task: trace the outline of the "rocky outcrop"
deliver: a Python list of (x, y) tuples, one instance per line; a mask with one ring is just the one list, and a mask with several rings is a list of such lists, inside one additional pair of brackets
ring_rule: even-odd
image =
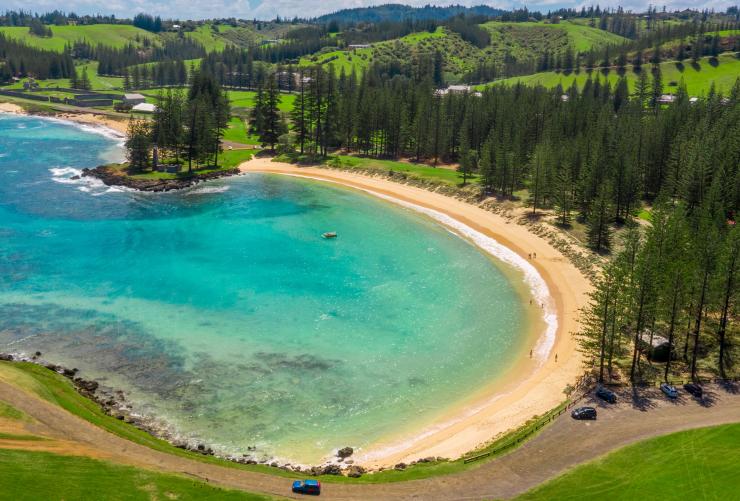
[(343, 448), (338, 450), (337, 454), (336, 454), (338, 458), (345, 459), (351, 456), (352, 455), (354, 451), (352, 447), (345, 447)]
[(241, 174), (238, 168), (231, 169), (180, 177), (173, 179), (142, 179), (129, 176), (118, 167), (110, 166), (100, 166), (93, 169), (84, 168), (82, 172), (82, 177), (93, 177), (102, 181), (106, 186), (121, 186), (144, 192), (161, 192), (185, 189), (201, 182)]

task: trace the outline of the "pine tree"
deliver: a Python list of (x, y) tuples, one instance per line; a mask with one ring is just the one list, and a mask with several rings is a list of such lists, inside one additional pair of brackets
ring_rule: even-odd
[(611, 231), (609, 226), (611, 219), (610, 193), (606, 187), (602, 186), (598, 193), (597, 197), (593, 202), (591, 210), (587, 219), (587, 234), (589, 247), (598, 252), (604, 252), (609, 250), (611, 246)]
[(127, 158), (129, 162), (129, 168), (134, 172), (140, 172), (149, 167), (150, 159), (150, 149), (151, 145), (149, 123), (145, 120), (138, 120), (132, 117), (128, 123), (127, 138), (125, 142), (125, 147), (127, 151)]

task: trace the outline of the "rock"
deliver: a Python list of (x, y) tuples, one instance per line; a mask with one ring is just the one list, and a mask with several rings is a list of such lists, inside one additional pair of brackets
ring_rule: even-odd
[(417, 463), (426, 463), (435, 462), (435, 457), (433, 457), (429, 456), (431, 457), (422, 458), (418, 460), (417, 459)]
[(345, 464), (350, 465), (354, 463), (354, 460), (350, 459), (349, 459), (345, 461)]
[(0, 353), (0, 361), (13, 361), (14, 359), (14, 357), (12, 355), (8, 354)]
[(365, 469), (362, 467), (358, 465), (353, 465), (348, 469), (347, 474), (348, 477), (357, 478), (361, 476), (365, 473)]
[(43, 354), (39, 351), (36, 351), (35, 354), (36, 357), (39, 357)]
[(70, 178), (72, 180), (79, 180), (80, 178), (80, 176), (79, 175), (75, 175)]
[(269, 466), (273, 467), (277, 467), (280, 465), (276, 462), (273, 462), (269, 464), (271, 465)]
[(341, 475), (342, 471), (340, 466), (335, 464), (331, 464), (326, 466), (325, 466), (321, 472), (322, 474), (327, 475)]
[(403, 463), (399, 463), (394, 466), (394, 469), (399, 470), (405, 470), (407, 466), (406, 464), (402, 462)]
[(354, 451), (352, 447), (344, 447), (337, 452), (337, 457), (344, 459), (352, 455)]

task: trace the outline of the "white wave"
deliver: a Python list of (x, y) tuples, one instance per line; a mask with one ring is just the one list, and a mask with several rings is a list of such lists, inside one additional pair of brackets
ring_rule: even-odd
[(120, 187), (108, 187), (99, 179), (91, 176), (83, 177), (81, 169), (70, 167), (49, 168), (52, 175), (52, 180), (57, 183), (77, 186), (78, 191), (91, 194), (93, 196), (98, 196), (109, 193), (128, 191)]
[(197, 194), (204, 194), (221, 193), (225, 192), (229, 190), (229, 186), (223, 185), (225, 186), (203, 186), (192, 189), (186, 192), (186, 195)]

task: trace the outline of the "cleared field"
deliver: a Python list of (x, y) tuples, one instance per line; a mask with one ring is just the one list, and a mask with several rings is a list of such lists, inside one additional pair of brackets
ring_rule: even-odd
[(92, 44), (101, 44), (113, 47), (122, 47), (131, 42), (136, 43), (137, 40), (149, 39), (154, 40), (157, 36), (144, 30), (128, 25), (97, 24), (97, 25), (63, 26), (50, 26), (53, 36), (48, 38), (31, 35), (27, 27), (0, 27), (0, 32), (11, 38), (21, 40), (30, 46), (62, 52), (66, 44), (81, 40), (85, 40)]
[(220, 36), (221, 30), (226, 31), (232, 27), (228, 27), (216, 25), (215, 32), (212, 24), (205, 24), (190, 32), (186, 32), (185, 36), (198, 42), (203, 45), (208, 52), (217, 51), (222, 51), (227, 45), (231, 45), (231, 42)]
[(508, 52), (519, 58), (527, 58), (538, 57), (546, 50), (557, 52), (563, 50), (570, 45), (575, 52), (582, 52), (612, 44), (618, 44), (626, 41), (623, 37), (595, 28), (585, 25), (566, 21), (556, 24), (552, 24), (541, 22), (524, 22), (520, 23), (492, 21), (481, 25), (491, 33), (491, 46), (497, 50)]
[[(740, 76), (740, 60), (733, 54), (722, 54), (714, 62), (709, 58), (704, 58), (695, 64), (689, 60), (683, 63), (669, 62), (660, 63), (661, 70), (665, 93), (673, 93), (682, 79), (686, 85), (688, 93), (695, 96), (706, 94), (710, 89), (713, 82), (718, 91), (726, 92), (730, 90)], [(550, 88), (560, 85), (566, 90), (575, 81), (579, 87), (583, 86), (589, 77), (605, 79), (614, 84), (619, 80), (620, 76), (616, 70), (611, 70), (607, 73), (600, 71), (587, 72), (582, 69), (579, 73), (547, 72), (530, 75), (499, 80), (491, 84), (487, 84), (477, 87), (482, 88), (491, 85), (513, 85), (517, 83), (534, 86), (541, 85)], [(631, 67), (627, 67), (625, 74), (631, 91), (638, 77)], [(649, 72), (649, 64), (643, 67)]]
[(193, 500), (197, 499), (258, 501), (270, 498), (244, 492), (224, 489), (182, 476), (170, 475), (83, 457), (58, 455), (50, 453), (0, 449), (0, 476), (3, 480), (3, 499), (105, 499), (128, 500), (165, 499)]
[(740, 490), (740, 478), (737, 474), (737, 466), (740, 462), (740, 423), (721, 426), (690, 430), (643, 441), (616, 451), (597, 460), (575, 468), (567, 473), (518, 498), (522, 500), (576, 500), (589, 499), (612, 500), (655, 499), (667, 500), (736, 499)]

